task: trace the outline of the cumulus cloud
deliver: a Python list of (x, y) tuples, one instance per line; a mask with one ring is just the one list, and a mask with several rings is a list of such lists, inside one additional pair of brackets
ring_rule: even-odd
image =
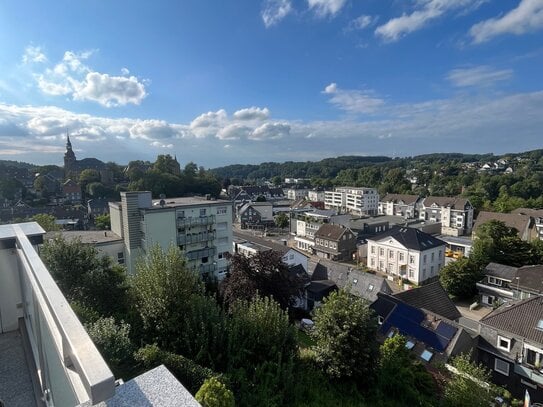
[(488, 86), (496, 82), (507, 80), (513, 75), (513, 71), (510, 69), (497, 70), (492, 68), (493, 67), (483, 65), (469, 68), (459, 68), (451, 70), (446, 77), (453, 85), (459, 87), (482, 86)]
[(322, 17), (331, 16), (335, 16), (343, 7), (346, 3), (346, 0), (307, 0), (308, 5), (310, 9), (314, 11), (318, 16)]
[(182, 129), (175, 125), (172, 125), (162, 120), (138, 120), (129, 130), (129, 134), (131, 138), (139, 138), (147, 140), (160, 140), (178, 137), (180, 139), (183, 135)]
[(406, 35), (424, 27), (431, 21), (436, 19), (453, 10), (461, 10), (465, 12), (473, 10), (480, 6), (486, 0), (426, 0), (416, 2), (416, 8), (409, 14), (403, 13), (402, 16), (393, 18), (376, 28), (375, 35), (380, 37), (385, 41), (396, 41)]
[(361, 30), (366, 28), (373, 24), (377, 21), (377, 17), (373, 17), (369, 15), (362, 15), (357, 18), (351, 21), (346, 29), (351, 30)]
[[(139, 104), (147, 95), (144, 82), (134, 76), (112, 76), (108, 74), (94, 71), (84, 63), (95, 51), (87, 51), (78, 53), (71, 51), (66, 51), (61, 61), (51, 68), (47, 68), (44, 72), (35, 74), (34, 76), (41, 91), (47, 94), (55, 96), (64, 95), (71, 95), (74, 100), (93, 101), (107, 107), (120, 106), (128, 104)], [(124, 67), (122, 71), (128, 75), (128, 70)]]
[(156, 141), (150, 143), (151, 146), (159, 148), (171, 149), (175, 146), (172, 144), (164, 144), (160, 142)]
[(495, 37), (506, 34), (520, 35), (531, 32), (534, 32), (543, 28), (543, 0), (521, 0), (518, 6), (501, 17), (496, 17), (477, 23), (471, 27), (470, 32), (474, 43), (482, 43), (490, 40)]
[(246, 108), (238, 110), (233, 114), (233, 118), (237, 120), (264, 120), (270, 117), (270, 112), (268, 108), (249, 107), (251, 108)]
[(250, 127), (240, 124), (236, 123), (232, 123), (222, 128), (217, 132), (216, 137), (222, 140), (234, 140), (247, 137), (251, 133), (252, 129)]
[(338, 88), (337, 83), (330, 83), (323, 91), (324, 94), (331, 95), (329, 102), (339, 108), (350, 113), (364, 113), (366, 114), (374, 112), (385, 103), (383, 99), (376, 97), (372, 91), (366, 90), (347, 90)]
[(265, 26), (268, 28), (278, 23), (289, 14), (292, 10), (291, 0), (266, 0), (263, 5), (261, 13), (261, 16)]
[(41, 47), (35, 46), (27, 46), (25, 49), (22, 59), (23, 63), (25, 63), (25, 64), (34, 62), (38, 63), (42, 63), (47, 62), (47, 58), (43, 52), (42, 53)]
[(262, 140), (277, 139), (285, 137), (289, 135), (291, 128), (289, 124), (285, 123), (273, 123), (269, 122), (264, 124), (253, 130), (253, 132), (249, 135), (249, 139), (254, 140)]

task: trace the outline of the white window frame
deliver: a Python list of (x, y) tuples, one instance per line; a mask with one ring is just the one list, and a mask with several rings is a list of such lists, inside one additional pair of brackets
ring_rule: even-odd
[(499, 286), (501, 287), (503, 282), (502, 280), (492, 276), (488, 276), (488, 284), (492, 285)]
[(379, 315), (378, 315), (377, 319), (378, 325), (382, 325), (384, 322), (384, 317), (383, 317)]
[[(510, 366), (510, 364), (504, 360), (499, 358), (495, 358), (494, 369), (497, 372), (502, 374), (506, 376), (509, 376)], [(500, 362), (507, 365), (507, 370), (502, 370), (498, 365), (499, 361)]]
[[(511, 339), (504, 337), (498, 335), (497, 342), (497, 348), (503, 351), (510, 352), (511, 348)], [(503, 341), (507, 343), (507, 346), (502, 346), (501, 342)]]

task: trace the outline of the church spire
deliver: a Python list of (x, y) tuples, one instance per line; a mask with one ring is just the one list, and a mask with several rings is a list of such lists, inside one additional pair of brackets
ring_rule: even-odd
[(66, 149), (68, 150), (72, 150), (72, 147), (68, 131), (67, 132), (67, 136)]

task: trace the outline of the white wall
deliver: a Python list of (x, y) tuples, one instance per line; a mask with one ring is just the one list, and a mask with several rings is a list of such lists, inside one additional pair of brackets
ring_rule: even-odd
[(18, 329), (18, 318), (22, 316), (22, 308), (17, 308), (16, 305), (22, 302), (21, 297), (18, 268), (17, 257), (16, 253), (14, 249), (2, 249), (0, 252), (0, 333)]

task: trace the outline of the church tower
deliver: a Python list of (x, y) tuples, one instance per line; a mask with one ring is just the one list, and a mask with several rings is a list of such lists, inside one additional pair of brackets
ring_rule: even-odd
[(72, 149), (71, 141), (70, 140), (69, 135), (67, 135), (66, 150), (64, 157), (64, 166), (65, 178), (69, 178), (70, 174), (74, 169), (74, 167), (76, 163), (76, 158), (75, 154)]

